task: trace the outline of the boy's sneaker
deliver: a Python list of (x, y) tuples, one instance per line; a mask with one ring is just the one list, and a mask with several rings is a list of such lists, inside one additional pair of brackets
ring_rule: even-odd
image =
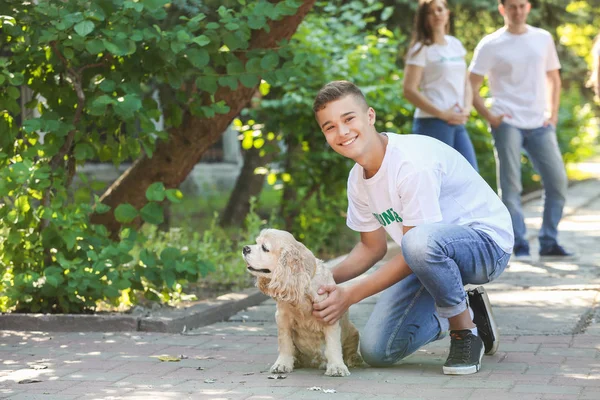
[(516, 261), (524, 262), (528, 262), (532, 261), (532, 259), (530, 253), (529, 245), (527, 244), (515, 244), (514, 248), (513, 249), (513, 259)]
[(476, 373), (480, 368), (482, 359), (484, 352), (484, 346), (483, 342), (479, 336), (474, 335), (470, 330), (465, 330), (450, 331), (451, 342), (449, 355), (443, 367), (443, 373), (449, 375), (463, 375)]
[(557, 244), (549, 247), (541, 248), (539, 252), (541, 258), (549, 258), (565, 260), (570, 259), (576, 258), (575, 254), (566, 250), (561, 246)]
[(499, 344), (499, 332), (492, 311), (491, 304), (483, 286), (480, 286), (472, 290), (467, 291), (468, 297), (468, 303), (474, 313), (473, 322), (477, 325), (478, 335), (482, 340), (485, 346), (485, 354), (492, 355), (497, 351)]

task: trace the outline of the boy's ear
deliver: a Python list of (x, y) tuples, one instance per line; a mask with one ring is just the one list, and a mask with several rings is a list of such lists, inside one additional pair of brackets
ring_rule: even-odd
[(374, 125), (374, 124), (376, 120), (376, 114), (375, 110), (371, 107), (369, 107), (368, 112), (368, 120), (370, 125)]

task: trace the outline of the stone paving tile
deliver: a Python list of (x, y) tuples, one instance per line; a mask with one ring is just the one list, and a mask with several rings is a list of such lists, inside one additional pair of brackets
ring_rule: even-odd
[(510, 393), (504, 390), (494, 389), (487, 389), (483, 388), (481, 389), (476, 389), (467, 397), (464, 399), (473, 400), (540, 400), (540, 394), (515, 393)]
[(40, 399), (47, 400), (64, 400), (77, 399), (78, 395), (70, 395), (56, 394), (42, 395), (35, 393), (21, 393), (6, 398), (9, 400), (42, 400)]
[(583, 387), (572, 386), (568, 386), (546, 385), (529, 385), (517, 384), (511, 391), (515, 393), (525, 393), (548, 394), (572, 394), (576, 395), (580, 393)]

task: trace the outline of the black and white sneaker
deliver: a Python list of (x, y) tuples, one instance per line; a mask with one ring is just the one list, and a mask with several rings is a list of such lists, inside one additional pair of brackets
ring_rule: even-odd
[(464, 375), (476, 373), (480, 368), (482, 359), (484, 352), (484, 345), (482, 339), (478, 336), (474, 335), (471, 330), (454, 330), (450, 332), (451, 342), (449, 355), (443, 367), (443, 373), (447, 375)]
[(485, 355), (492, 355), (497, 351), (499, 344), (499, 334), (497, 326), (495, 322), (490, 302), (488, 297), (483, 287), (480, 286), (472, 290), (467, 291), (469, 304), (474, 314), (473, 322), (477, 325), (478, 335), (482, 340), (485, 347)]

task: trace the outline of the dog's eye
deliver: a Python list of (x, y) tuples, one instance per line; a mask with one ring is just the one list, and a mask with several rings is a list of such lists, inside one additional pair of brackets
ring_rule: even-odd
[(263, 243), (262, 248), (262, 250), (265, 252), (269, 252), (269, 251)]

